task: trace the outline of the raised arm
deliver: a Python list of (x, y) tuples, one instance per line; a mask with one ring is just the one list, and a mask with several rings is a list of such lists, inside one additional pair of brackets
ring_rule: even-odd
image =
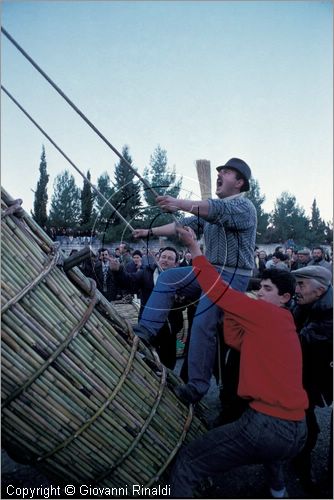
[(133, 237), (137, 239), (140, 238), (147, 238), (148, 236), (152, 237), (167, 236), (175, 235), (176, 233), (176, 226), (175, 222), (161, 226), (148, 229), (135, 229), (133, 232)]
[(191, 200), (187, 200), (174, 198), (170, 196), (159, 196), (155, 199), (157, 203), (164, 212), (168, 212), (172, 213), (180, 210), (186, 212), (203, 217), (207, 217), (209, 213), (209, 204), (208, 200), (196, 200), (198, 201)]

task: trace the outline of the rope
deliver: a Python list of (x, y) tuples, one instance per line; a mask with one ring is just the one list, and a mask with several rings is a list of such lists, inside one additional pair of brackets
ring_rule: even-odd
[(52, 450), (37, 458), (37, 462), (40, 462), (53, 455), (58, 451), (64, 448), (85, 431), (103, 412), (110, 404), (117, 395), (122, 387), (124, 382), (132, 367), (134, 358), (137, 351), (137, 347), (139, 342), (139, 338), (135, 336), (133, 343), (131, 352), (125, 369), (116, 386), (110, 395), (96, 413), (86, 421), (75, 433), (58, 445)]
[[(81, 176), (85, 180), (87, 181), (92, 188), (111, 208), (115, 213), (126, 225), (133, 233), (134, 229), (131, 225), (122, 215), (111, 203), (98, 189), (84, 174), (77, 166), (66, 154), (45, 131), (19, 103), (2, 84), (1, 88), (5, 93), (27, 117), (40, 131), (51, 143)], [(161, 269), (156, 260), (153, 254), (149, 250), (149, 254), (153, 256), (156, 263), (160, 270)], [(143, 240), (141, 240), (144, 245), (147, 243)], [(176, 222), (177, 223), (175, 216), (173, 216)]]
[(83, 173), (77, 166), (65, 153), (53, 140), (45, 131), (32, 117), (19, 103), (2, 84), (1, 88), (7, 95), (16, 105), (28, 118), (42, 133), (61, 154), (72, 166), (81, 176), (85, 180), (86, 180), (98, 195), (102, 197), (105, 202), (114, 210), (117, 216), (128, 226), (130, 230), (134, 230), (131, 225), (117, 210), (111, 203), (96, 187)]
[(8, 39), (49, 83), (66, 101), (93, 130), (107, 145), (131, 170), (143, 183), (147, 189), (151, 191), (156, 198), (158, 194), (150, 185), (137, 171), (122, 155), (84, 114), (69, 98), (53, 81), (41, 68), (24, 50), (6, 30), (1, 26), (1, 31)]
[(29, 283), (15, 296), (10, 299), (2, 308), (1, 314), (4, 314), (8, 308), (16, 304), (20, 300), (29, 292), (34, 288), (35, 288), (38, 283), (49, 274), (58, 263), (59, 257), (59, 250), (57, 250), (52, 259), (45, 267), (42, 271), (34, 280)]
[(94, 479), (95, 485), (111, 475), (122, 463), (130, 454), (137, 445), (144, 434), (155, 414), (160, 402), (166, 384), (167, 374), (166, 369), (167, 368), (163, 367), (162, 372), (162, 376), (160, 381), (160, 385), (157, 397), (149, 415), (143, 426), (141, 430), (127, 450), (110, 468)]
[(149, 487), (156, 482), (157, 482), (162, 474), (167, 468), (174, 458), (182, 444), (190, 427), (193, 417), (193, 405), (190, 405), (188, 415), (185, 422), (183, 430), (177, 443), (175, 447), (164, 464), (159, 470), (155, 476), (151, 478), (151, 479), (146, 485), (146, 487)]

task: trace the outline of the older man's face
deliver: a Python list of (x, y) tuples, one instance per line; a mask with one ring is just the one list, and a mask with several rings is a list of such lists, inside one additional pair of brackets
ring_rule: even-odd
[(297, 254), (298, 256), (298, 261), (302, 263), (304, 263), (308, 261), (309, 259), (310, 261), (310, 255), (308, 254), (303, 254), (299, 253)]
[(295, 293), (297, 304), (300, 305), (312, 304), (314, 302), (319, 299), (324, 292), (325, 291), (324, 287), (316, 282), (310, 279), (299, 279), (297, 278), (296, 282), (296, 286)]

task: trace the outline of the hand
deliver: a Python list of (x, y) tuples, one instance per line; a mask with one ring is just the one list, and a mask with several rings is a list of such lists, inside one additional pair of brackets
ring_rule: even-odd
[(150, 229), (135, 229), (132, 234), (133, 237), (137, 239), (142, 238), (146, 238), (148, 236), (149, 230)]
[(163, 212), (173, 213), (178, 211), (179, 209), (178, 205), (178, 201), (177, 199), (167, 195), (168, 196), (157, 196), (156, 201), (157, 205), (161, 208)]
[(179, 237), (179, 238), (185, 246), (187, 246), (193, 258), (197, 256), (202, 255), (199, 244), (197, 241), (195, 233), (191, 228), (186, 226), (176, 225), (176, 233)]
[(109, 260), (109, 266), (112, 272), (113, 271), (119, 271), (120, 267), (120, 263), (118, 259), (113, 257), (110, 257)]

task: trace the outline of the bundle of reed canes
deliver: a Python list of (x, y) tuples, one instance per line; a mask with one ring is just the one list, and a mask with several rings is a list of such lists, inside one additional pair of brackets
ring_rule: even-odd
[(211, 168), (210, 161), (202, 159), (200, 160), (196, 160), (196, 169), (199, 182), (200, 186), (201, 195), (201, 199), (204, 200), (211, 198), (212, 194), (211, 193), (212, 189), (211, 184)]
[(64, 266), (64, 255), (60, 249), (21, 207), (21, 200), (15, 200), (2, 188), (1, 197), (2, 221), (2, 274), (1, 278), (2, 298), (2, 445), (10, 454), (14, 451), (21, 460), (39, 467), (45, 475), (61, 484), (91, 484), (110, 487), (138, 484), (150, 486), (155, 484), (171, 462), (183, 441), (191, 441), (207, 429), (190, 408), (181, 403), (171, 389), (182, 381), (160, 363), (154, 352), (149, 349), (134, 335), (130, 324), (96, 289), (95, 282), (85, 277), (77, 267)]

